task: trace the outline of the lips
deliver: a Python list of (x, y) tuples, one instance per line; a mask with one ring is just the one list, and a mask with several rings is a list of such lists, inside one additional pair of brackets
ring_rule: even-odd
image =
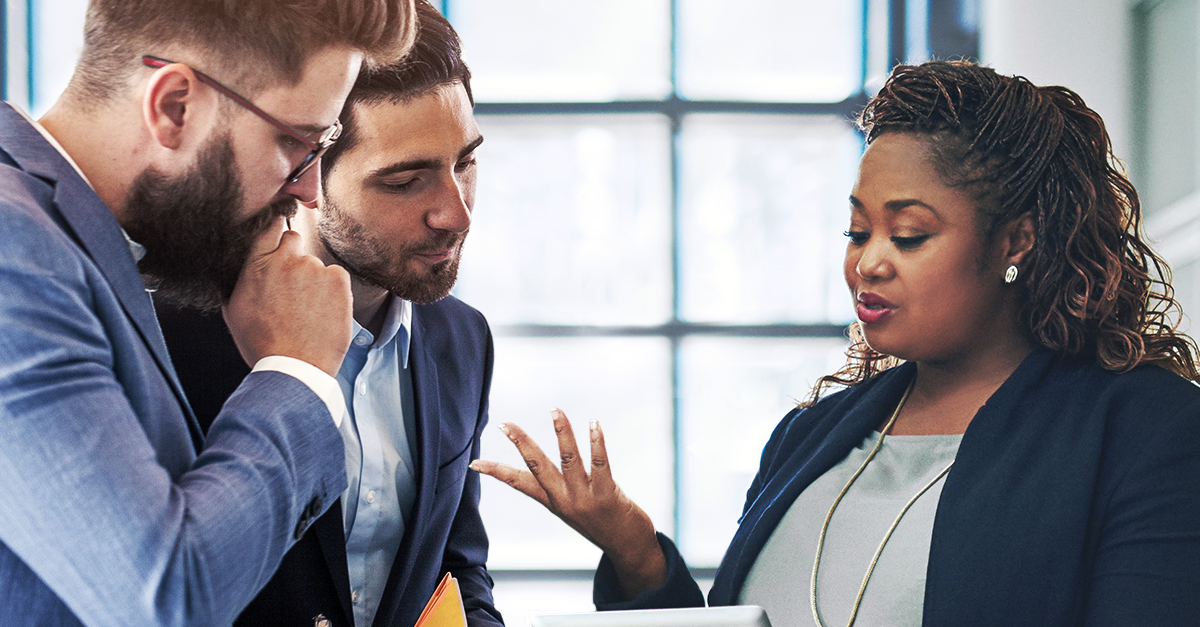
[(891, 303), (877, 294), (867, 292), (858, 294), (856, 310), (857, 317), (863, 324), (877, 324), (892, 316), (897, 308)]
[(450, 248), (445, 250), (435, 251), (430, 251), (415, 253), (416, 256), (432, 264), (441, 262), (453, 258), (456, 248)]

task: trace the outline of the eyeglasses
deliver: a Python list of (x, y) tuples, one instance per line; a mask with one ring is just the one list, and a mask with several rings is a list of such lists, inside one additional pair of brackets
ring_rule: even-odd
[[(263, 111), (248, 100), (195, 68), (190, 68), (201, 82), (210, 86), (281, 131), (301, 142), (311, 150), (293, 171), (287, 177), (288, 183), (296, 183), (336, 141), (342, 132), (342, 126), (339, 120), (322, 133), (319, 140), (315, 143)], [(154, 68), (161, 68), (176, 62), (148, 55), (141, 57), (144, 65)]]

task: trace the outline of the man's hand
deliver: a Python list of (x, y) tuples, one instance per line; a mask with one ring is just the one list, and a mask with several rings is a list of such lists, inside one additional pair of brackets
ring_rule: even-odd
[(521, 470), (492, 461), (477, 460), (471, 464), (471, 468), (500, 480), (537, 501), (606, 553), (614, 563), (625, 598), (632, 598), (642, 591), (659, 587), (665, 582), (666, 562), (656, 537), (653, 524), (648, 515), (617, 486), (612, 478), (602, 432), (598, 423), (592, 422), (590, 431), (591, 453), (591, 474), (584, 469), (571, 425), (562, 411), (555, 409), (552, 414), (560, 451), (561, 471), (527, 435), (521, 428), (510, 422), (499, 426), (517, 448), (530, 470)]
[(296, 358), (315, 366), (335, 377), (350, 343), (352, 329), (352, 306), (349, 275), (342, 267), (324, 265), (319, 259), (305, 253), (301, 234), (285, 228), (284, 218), (280, 217), (258, 237), (230, 299), (223, 310), (225, 320), (243, 358), (252, 366), (261, 358), (274, 355)]

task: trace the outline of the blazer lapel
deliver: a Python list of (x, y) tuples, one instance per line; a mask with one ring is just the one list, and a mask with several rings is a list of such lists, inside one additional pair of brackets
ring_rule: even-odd
[(353, 625), (354, 619), (350, 597), (350, 590), (345, 540), (344, 517), (340, 497), (327, 512), (315, 522), (309, 532), (315, 534), (330, 572), (344, 616), (346, 624)]
[[(815, 447), (785, 440), (782, 448), (793, 447), (778, 471), (773, 473), (774, 479), (762, 488), (758, 496), (744, 516), (719, 568), (720, 572), (708, 597), (711, 605), (725, 605), (737, 603), (736, 597), (763, 547), (799, 494), (816, 479), (839, 462), (875, 428), (879, 426), (886, 413), (895, 406), (915, 371), (913, 364), (905, 364), (879, 378), (869, 389), (852, 390), (832, 412), (810, 418), (816, 423), (803, 442), (818, 442)], [(843, 415), (844, 408), (851, 406), (851, 410)]]
[(193, 442), (197, 450), (202, 446), (203, 436), (172, 366), (150, 297), (146, 291), (122, 230), (111, 211), (54, 147), (18, 113), (5, 103), (0, 109), (0, 145), (27, 172), (49, 182), (54, 188), (54, 202), (74, 239), (91, 258), (109, 283), (126, 313), (143, 339), (183, 410)]
[[(441, 413), (440, 392), (436, 362), (422, 342), (423, 332), (419, 308), (414, 308), (410, 346), (410, 365), (413, 382), (416, 434), (416, 445), (409, 448), (416, 452), (415, 464), (417, 492), (413, 507), (374, 622), (378, 626), (394, 625), (403, 610), (413, 612), (412, 620), (416, 618), (427, 599), (403, 599), (398, 592), (408, 590), (415, 562), (422, 547), (416, 542), (427, 534), (428, 514), (434, 503), (435, 482), (437, 475), (441, 431), (439, 421)], [(408, 606), (415, 603), (415, 609)]]

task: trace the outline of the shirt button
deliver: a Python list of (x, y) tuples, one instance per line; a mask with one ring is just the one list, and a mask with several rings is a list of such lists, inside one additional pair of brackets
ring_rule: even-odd
[(368, 343), (368, 339), (363, 335), (359, 335), (354, 340), (355, 344), (359, 346), (364, 346)]
[(360, 383), (358, 387), (358, 394), (361, 395), (366, 395), (367, 391), (367, 387), (365, 383)]
[(360, 592), (358, 590), (354, 590), (351, 594), (351, 599), (353, 604), (357, 604), (360, 602), (361, 598)]
[(373, 489), (367, 493), (366, 498), (367, 503), (374, 503), (376, 499), (376, 493)]

